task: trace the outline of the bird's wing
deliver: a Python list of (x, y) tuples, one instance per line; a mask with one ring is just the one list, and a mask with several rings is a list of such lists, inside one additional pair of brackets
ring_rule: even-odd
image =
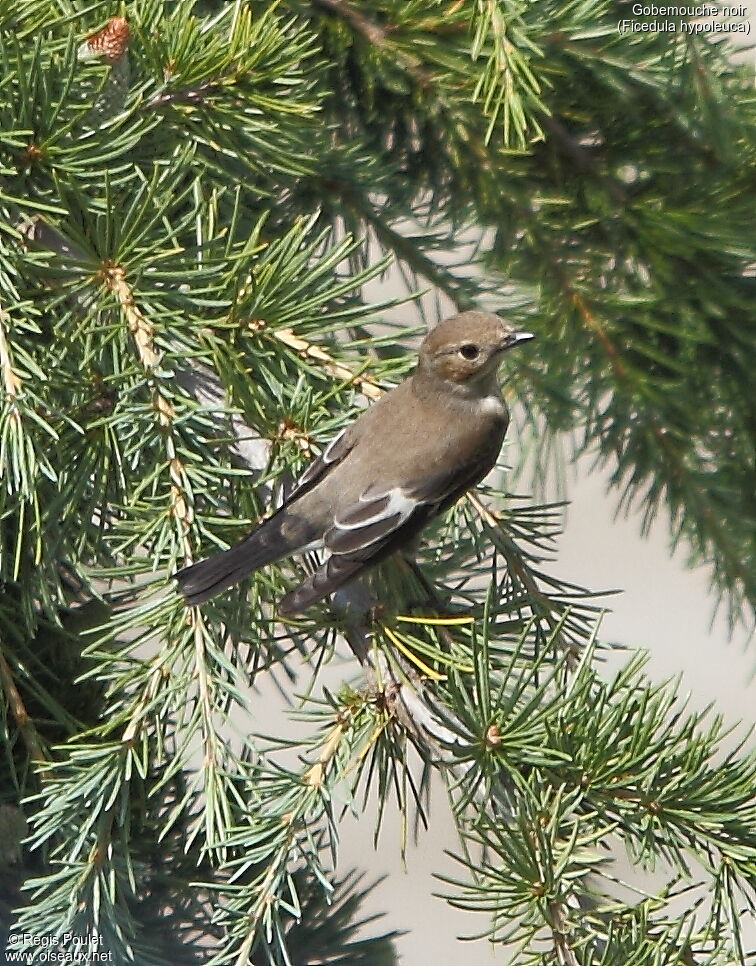
[(315, 573), (279, 603), (279, 611), (283, 613), (297, 613), (335, 590), (412, 538), (433, 516), (452, 505), (467, 490), (478, 482), (490, 470), (497, 451), (492, 449), (472, 463), (466, 462), (434, 475), (430, 473), (422, 479), (404, 486), (380, 490), (373, 484), (365, 490), (354, 504), (338, 512), (331, 527), (324, 533), (323, 545), (329, 556)]
[(385, 550), (387, 543), (403, 542), (405, 538), (411, 536), (433, 516), (452, 505), (464, 492), (479, 481), (491, 467), (490, 455), (486, 452), (479, 459), (454, 466), (435, 474), (431, 473), (414, 482), (381, 491), (375, 484), (368, 487), (354, 504), (336, 514), (333, 524), (324, 535), (324, 548), (334, 555), (366, 560)]
[(348, 431), (352, 428), (344, 429), (328, 443), (321, 455), (311, 462), (296, 482), (283, 505), (287, 506), (293, 501), (297, 499), (313, 488), (323, 477), (346, 457), (354, 445), (353, 434)]
[(237, 582), (247, 573), (290, 553), (300, 545), (295, 541), (282, 535), (281, 523), (285, 518), (285, 512), (292, 502), (307, 492), (349, 453), (353, 446), (348, 428), (335, 437), (326, 447), (322, 454), (308, 466), (281, 507), (273, 514), (253, 529), (247, 537), (231, 548), (183, 569), (174, 574), (181, 592), (189, 605), (200, 604)]

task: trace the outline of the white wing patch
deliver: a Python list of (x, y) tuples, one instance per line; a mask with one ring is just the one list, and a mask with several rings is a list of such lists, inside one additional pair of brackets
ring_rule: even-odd
[(338, 461), (344, 457), (348, 451), (338, 453), (338, 447), (342, 442), (346, 429), (340, 432), (329, 442), (321, 455), (310, 464), (296, 482), (285, 502), (289, 503), (298, 497), (321, 477), (331, 469), (331, 464)]
[(402, 522), (407, 520), (418, 504), (417, 499), (409, 496), (398, 486), (384, 493), (367, 495), (363, 493), (359, 498), (359, 502), (367, 509), (372, 507), (374, 512), (363, 513), (358, 509), (352, 509), (344, 521), (335, 516), (334, 523), (337, 528), (345, 530), (355, 530), (394, 516), (399, 516)]
[(332, 462), (334, 450), (344, 435), (347, 429), (343, 429), (329, 442), (322, 454), (321, 459), (326, 463)]
[(325, 546), (335, 554), (362, 554), (375, 544), (386, 540), (407, 522), (420, 505), (418, 499), (409, 495), (398, 486), (387, 491), (375, 493), (369, 490), (362, 494), (357, 502), (335, 517), (334, 522), (325, 535)]

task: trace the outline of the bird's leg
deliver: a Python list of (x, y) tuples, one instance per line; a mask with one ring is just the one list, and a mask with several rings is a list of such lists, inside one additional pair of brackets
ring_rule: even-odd
[(448, 615), (450, 612), (448, 604), (440, 598), (435, 588), (425, 575), (414, 556), (404, 552), (400, 552), (397, 556), (405, 565), (408, 568), (427, 595), (425, 599), (417, 602), (420, 604), (428, 604), (434, 607), (441, 613)]
[[(439, 596), (434, 586), (428, 579), (414, 557), (400, 552), (399, 556), (425, 591), (428, 596), (422, 603), (426, 603), (435, 608), (440, 616), (458, 616), (458, 612)], [(447, 645), (451, 645), (453, 638), (447, 627), (439, 626), (436, 629), (441, 638)]]

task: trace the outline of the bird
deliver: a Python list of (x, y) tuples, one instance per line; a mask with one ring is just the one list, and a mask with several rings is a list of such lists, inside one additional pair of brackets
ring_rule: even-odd
[(520, 331), (498, 315), (470, 309), (436, 324), (421, 344), (416, 368), (405, 380), (384, 395), (327, 444), (320, 455), (304, 471), (281, 506), (236, 545), (173, 574), (187, 606), (200, 605), (263, 566), (312, 549), (323, 549), (326, 557), (317, 569), (277, 603), (279, 615), (286, 617), (299, 614), (412, 541), (432, 518), (450, 508), (463, 494), (482, 480), (495, 465), (509, 424), (509, 412), (499, 387), (498, 370), (505, 351), (534, 337), (532, 333)]

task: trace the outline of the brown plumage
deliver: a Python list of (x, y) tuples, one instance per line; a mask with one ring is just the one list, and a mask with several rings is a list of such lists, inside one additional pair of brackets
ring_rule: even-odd
[(498, 316), (470, 310), (436, 325), (421, 346), (417, 368), (411, 376), (379, 400), (327, 446), (322, 455), (308, 467), (283, 506), (234, 547), (175, 574), (181, 592), (190, 606), (202, 603), (260, 567), (317, 544), (330, 553), (319, 569), (279, 603), (280, 613), (298, 613), (356, 577), (413, 538), (432, 517), (446, 509), (487, 474), (496, 462), (510, 418), (498, 385), (497, 372), (503, 351), (533, 336), (517, 332)]

